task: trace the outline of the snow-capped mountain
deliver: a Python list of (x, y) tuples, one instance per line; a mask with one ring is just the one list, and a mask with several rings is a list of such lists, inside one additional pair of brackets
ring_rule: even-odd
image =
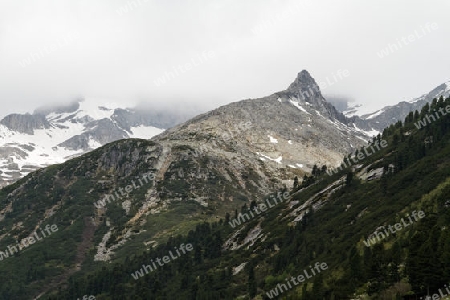
[(399, 121), (404, 121), (405, 117), (412, 111), (419, 110), (427, 103), (431, 103), (434, 98), (438, 98), (442, 96), (445, 98), (450, 96), (450, 81), (438, 86), (428, 93), (409, 101), (403, 101), (395, 105), (385, 107), (372, 113), (360, 115), (357, 113), (358, 109), (347, 109), (344, 113), (356, 129), (358, 129), (375, 134), (381, 133), (383, 129)]
[(113, 104), (97, 99), (80, 99), (67, 106), (37, 109), (33, 114), (12, 114), (7, 116), (0, 121), (0, 187), (11, 183), (25, 176), (32, 171), (49, 165), (61, 163), (68, 159), (82, 154), (114, 141), (129, 138), (139, 138), (148, 139), (162, 132), (166, 129), (188, 119), (188, 117), (180, 116), (167, 111), (162, 111), (120, 108)]
[(434, 98), (438, 98), (442, 96), (445, 98), (449, 96), (450, 94), (450, 81), (447, 82), (442, 84), (437, 87), (427, 94), (425, 94), (417, 98), (411, 100), (408, 102), (414, 104), (422, 102), (424, 106), (427, 102), (431, 102)]

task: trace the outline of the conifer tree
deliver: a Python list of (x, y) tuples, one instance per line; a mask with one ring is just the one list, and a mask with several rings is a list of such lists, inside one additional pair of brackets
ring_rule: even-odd
[(257, 292), (257, 285), (255, 277), (254, 270), (253, 266), (252, 265), (249, 267), (248, 284), (248, 290), (250, 297), (251, 298), (255, 297)]

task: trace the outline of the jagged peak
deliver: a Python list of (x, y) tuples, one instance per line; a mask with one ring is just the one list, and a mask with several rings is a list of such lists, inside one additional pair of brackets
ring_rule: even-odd
[(299, 72), (295, 80), (290, 85), (287, 90), (291, 92), (302, 93), (303, 91), (303, 93), (307, 92), (312, 95), (313, 94), (320, 93), (320, 89), (313, 77), (310, 74), (307, 70), (301, 70), (303, 71)]
[(286, 90), (280, 94), (288, 94), (285, 96), (296, 98), (303, 101), (307, 102), (312, 105), (315, 109), (319, 111), (323, 114), (331, 119), (336, 119), (345, 124), (348, 123), (344, 115), (336, 110), (333, 105), (327, 102), (321, 93), (320, 88), (314, 79), (307, 70), (303, 70), (298, 73), (296, 79), (290, 85), (287, 90)]

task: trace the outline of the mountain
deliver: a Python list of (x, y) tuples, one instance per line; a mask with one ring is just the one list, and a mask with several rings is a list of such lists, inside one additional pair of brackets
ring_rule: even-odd
[[(209, 222), (200, 222), (185, 234), (178, 235), (179, 231), (167, 231), (171, 237), (155, 246), (155, 239), (137, 238), (142, 245), (121, 244), (124, 259), (113, 264), (93, 263), (68, 280), (68, 287), (55, 288), (42, 299), (72, 299), (80, 295), (94, 295), (99, 299), (272, 299), (279, 298), (297, 300), (326, 299), (442, 299), (449, 294), (448, 285), (450, 257), (450, 201), (448, 197), (450, 193), (450, 115), (444, 115), (420, 129), (414, 125), (431, 113), (450, 106), (450, 98), (433, 103), (411, 119), (385, 129), (380, 140), (384, 138), (389, 146), (369, 157), (357, 166), (349, 167), (331, 176), (324, 172), (318, 172), (300, 185), (291, 189), (275, 190), (264, 197), (256, 197), (237, 211), (218, 216), (204, 208), (204, 214), (212, 214)], [(146, 220), (159, 227), (163, 221), (172, 222), (179, 227), (192, 222), (197, 215), (191, 214), (194, 210), (185, 202), (172, 206), (179, 212), (187, 213), (178, 217), (175, 222), (168, 218), (150, 217)], [(14, 277), (1, 292), (17, 289), (18, 280)], [(192, 246), (191, 251), (180, 252), (187, 245)], [(147, 235), (147, 231), (141, 230), (138, 235)], [(32, 269), (29, 281), (34, 284)], [(381, 142), (374, 140), (369, 147)], [(181, 255), (168, 257), (173, 252)], [(150, 226), (148, 230), (159, 230)]]
[[(289, 173), (300, 169), (284, 168), (252, 151), (244, 138), (265, 130), (262, 126), (283, 110), (282, 117), (288, 117), (292, 107), (308, 115), (284, 98), (285, 91), (266, 98), (237, 102), (197, 117), (150, 140), (128, 139), (111, 143), (62, 164), (41, 169), (0, 190), (0, 299), (75, 299), (91, 295), (99, 299), (270, 299), (280, 296), (289, 299), (418, 299), (445, 291), (449, 276), (450, 230), (450, 200), (450, 115), (446, 114), (417, 128), (416, 123), (427, 119), (428, 115), (450, 105), (450, 98), (434, 101), (411, 118), (386, 128), (380, 136), (370, 142), (366, 149), (372, 149), (386, 140), (387, 145), (354, 165), (330, 175), (323, 169), (304, 176), (298, 184), (285, 186), (282, 181), (295, 175)], [(261, 120), (241, 119), (241, 123), (222, 123), (227, 120), (236, 120), (238, 111), (249, 117), (257, 107)], [(307, 103), (322, 110), (321, 115), (336, 113), (318, 98)], [(279, 103), (276, 111), (262, 100)], [(274, 119), (275, 124), (291, 121)]]
[(404, 121), (405, 117), (411, 112), (421, 109), (426, 103), (431, 103), (432, 99), (437, 99), (441, 96), (445, 98), (450, 95), (450, 81), (438, 86), (428, 93), (407, 102), (403, 101), (393, 106), (387, 106), (373, 113), (361, 115), (357, 115), (358, 107), (352, 107), (348, 108), (343, 112), (356, 129), (360, 129), (366, 132), (369, 132), (376, 135), (389, 125), (397, 123), (399, 121)]
[[(287, 89), (264, 98), (239, 101), (208, 112), (167, 130), (151, 139), (125, 139), (110, 143), (60, 164), (40, 169), (0, 190), (0, 299), (74, 299), (91, 295), (99, 299), (201, 299), (272, 298), (280, 294), (293, 299), (388, 299), (406, 297), (419, 298), (444, 286), (450, 250), (449, 219), (450, 114), (426, 123), (419, 130), (416, 124), (434, 111), (450, 105), (450, 99), (434, 101), (404, 123), (389, 126), (367, 145), (358, 134), (344, 123), (346, 118), (324, 99), (318, 89), (308, 89), (315, 81), (303, 70)], [(307, 166), (319, 161), (326, 151), (334, 151), (337, 163), (354, 150), (352, 142), (372, 150), (385, 141), (387, 145), (353, 165), (331, 174), (323, 167), (306, 174), (306, 167), (289, 167), (304, 157)], [(406, 224), (394, 234), (388, 235), (389, 225)], [(36, 118), (32, 124), (47, 126), (44, 120)], [(303, 176), (303, 180), (293, 180), (296, 176)], [(296, 283), (289, 278), (300, 278)]]
[(39, 108), (32, 114), (12, 114), (5, 117), (0, 121), (0, 187), (11, 183), (25, 176), (35, 170), (46, 166), (63, 162), (72, 157), (78, 156), (106, 144), (117, 140), (129, 138), (150, 138), (160, 133), (165, 129), (173, 126), (187, 119), (189, 115), (180, 114), (171, 110), (137, 108), (131, 109), (116, 107), (112, 103), (105, 106), (104, 101), (94, 99), (80, 99), (66, 106)]
[[(323, 165), (335, 165), (339, 163), (343, 155), (367, 143), (369, 136), (348, 126), (345, 116), (328, 103), (321, 94), (319, 87), (307, 71), (302, 71), (287, 89), (263, 98), (245, 100), (229, 104), (194, 118), (182, 124), (168, 130), (156, 138), (155, 141), (188, 142), (193, 148), (206, 147), (216, 147), (216, 143), (220, 143), (225, 136), (233, 139), (235, 151), (246, 154), (250, 153), (254, 154), (263, 161), (274, 162), (280, 167), (298, 168), (309, 172), (314, 164)], [(241, 125), (245, 125), (243, 130)]]
[[(305, 175), (315, 164), (334, 165), (340, 163), (344, 155), (367, 143), (369, 137), (345, 125), (345, 117), (323, 98), (317, 85), (308, 72), (302, 71), (287, 89), (264, 98), (244, 100), (226, 105), (167, 130), (149, 140), (127, 139), (110, 143), (60, 164), (41, 169), (0, 190), (0, 220), (2, 227), (0, 236), (0, 259), (0, 281), (9, 282), (0, 288), (0, 296), (26, 300), (24, 294), (41, 295), (54, 290), (74, 274), (121, 261), (131, 253), (138, 253), (169, 241), (171, 236), (184, 235), (205, 221), (215, 222), (225, 215), (264, 197), (273, 191), (285, 191), (292, 186), (294, 177)], [(124, 113), (120, 119), (117, 112), (99, 107), (99, 112), (109, 116), (95, 119), (85, 112), (82, 105), (68, 112), (44, 113), (46, 122), (30, 122), (41, 127), (21, 126), (21, 130), (31, 127), (34, 133), (62, 126), (69, 126), (66, 120), (90, 131), (102, 126), (101, 120), (111, 120), (129, 125), (132, 132), (135, 124)], [(54, 225), (59, 229), (48, 238), (18, 251), (8, 247), (16, 244), (39, 228)], [(82, 144), (61, 139), (57, 143), (71, 149), (83, 149)], [(214, 247), (217, 255), (217, 243), (208, 242), (209, 247)], [(96, 123), (88, 127), (80, 119)], [(116, 132), (127, 131), (122, 124)], [(315, 92), (307, 92), (312, 85)], [(21, 265), (17, 264), (19, 254)]]
[[(54, 164), (63, 162), (72, 157), (78, 156), (113, 141), (128, 138), (149, 138), (188, 119), (189, 114), (166, 110), (144, 109), (139, 107), (132, 109), (119, 108), (95, 99), (82, 99), (65, 106), (40, 108), (32, 114), (16, 114), (8, 115), (0, 121), (0, 187), (10, 184), (37, 169)], [(369, 137), (363, 132), (358, 132), (348, 127), (345, 117), (323, 98), (316, 83), (307, 71), (302, 71), (288, 89), (265, 98), (247, 101), (245, 105), (235, 104), (212, 113), (240, 116), (238, 120), (231, 118), (222, 121), (228, 124), (239, 124), (246, 117), (251, 116), (248, 121), (257, 124), (262, 107), (266, 107), (266, 125), (262, 124), (262, 131), (249, 137), (249, 142), (254, 143), (250, 149), (264, 160), (270, 160), (295, 168), (302, 168), (307, 171), (315, 164), (336, 164), (344, 153), (359, 145)], [(285, 123), (273, 123), (277, 120), (290, 120)], [(236, 114), (222, 110), (236, 110)], [(217, 121), (213, 121), (211, 126), (216, 126)], [(205, 119), (205, 124), (211, 122)], [(280, 143), (275, 142), (280, 137)], [(339, 145), (336, 148), (330, 145)], [(204, 130), (200, 125), (199, 130)]]

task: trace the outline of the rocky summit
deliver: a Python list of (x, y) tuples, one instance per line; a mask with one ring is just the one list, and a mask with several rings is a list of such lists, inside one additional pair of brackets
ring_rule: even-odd
[[(153, 140), (165, 144), (169, 147), (182, 143), (196, 149), (210, 149), (216, 151), (223, 151), (246, 156), (251, 156), (264, 162), (270, 168), (276, 168), (299, 169), (305, 171), (310, 171), (314, 164), (335, 166), (340, 163), (344, 155), (365, 144), (370, 137), (366, 134), (347, 125), (346, 117), (324, 99), (317, 84), (306, 70), (300, 72), (295, 80), (287, 89), (262, 98), (244, 100), (226, 105), (202, 115), (198, 116), (159, 135)], [(222, 137), (233, 137), (226, 140)]]

